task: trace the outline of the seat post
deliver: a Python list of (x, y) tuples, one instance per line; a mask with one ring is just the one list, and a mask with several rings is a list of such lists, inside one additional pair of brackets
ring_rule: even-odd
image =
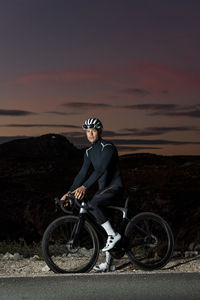
[(125, 202), (125, 208), (127, 209), (128, 208), (129, 198), (130, 200), (129, 193), (128, 195)]
[(130, 186), (126, 188), (126, 191), (128, 195), (127, 196), (125, 203), (125, 207), (127, 210), (129, 202), (130, 198), (130, 192), (134, 192), (138, 190), (138, 187), (136, 186)]

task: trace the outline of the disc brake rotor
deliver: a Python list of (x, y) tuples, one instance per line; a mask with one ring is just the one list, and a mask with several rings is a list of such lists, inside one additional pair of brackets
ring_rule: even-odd
[(69, 241), (66, 245), (67, 249), (69, 252), (70, 253), (75, 253), (81, 248), (78, 246), (74, 246), (73, 241)]

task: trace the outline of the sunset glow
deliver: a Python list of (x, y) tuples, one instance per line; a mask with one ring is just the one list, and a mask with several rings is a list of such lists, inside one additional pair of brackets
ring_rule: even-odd
[(1, 37), (0, 62), (0, 143), (15, 139), (51, 133), (61, 133), (78, 147), (84, 147), (88, 144), (81, 126), (85, 119), (95, 116), (101, 120), (104, 126), (104, 138), (113, 141), (121, 154), (126, 153), (145, 152), (166, 155), (200, 155), (200, 149), (200, 35), (199, 31), (200, 25), (199, 13), (200, 9), (200, 2), (194, 0), (188, 1), (171, 0), (165, 1), (104, 1), (65, 1), (13, 0), (0, 3)]

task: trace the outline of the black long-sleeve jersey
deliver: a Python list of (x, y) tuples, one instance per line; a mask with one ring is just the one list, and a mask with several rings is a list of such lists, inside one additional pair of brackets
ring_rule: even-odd
[[(114, 186), (123, 187), (122, 179), (120, 174), (119, 161), (117, 150), (115, 146), (110, 142), (108, 142), (100, 138), (97, 142), (93, 143), (91, 147), (87, 149), (84, 155), (84, 161), (81, 169), (75, 178), (73, 183), (69, 190), (72, 191), (79, 187), (79, 186), (84, 185), (87, 189), (90, 187), (98, 180), (99, 189), (103, 189), (107, 187)], [(92, 163), (94, 170), (88, 179), (86, 181), (87, 173)]]

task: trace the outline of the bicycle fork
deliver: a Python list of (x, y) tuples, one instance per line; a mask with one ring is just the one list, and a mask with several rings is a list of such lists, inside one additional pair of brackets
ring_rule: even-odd
[(79, 218), (77, 224), (76, 222), (72, 230), (71, 237), (70, 236), (71, 246), (74, 248), (76, 248), (80, 245), (78, 244), (80, 241), (80, 235), (81, 227), (82, 229), (84, 225), (84, 221), (85, 219), (83, 214), (87, 211), (83, 208), (85, 207), (81, 207), (80, 210)]

